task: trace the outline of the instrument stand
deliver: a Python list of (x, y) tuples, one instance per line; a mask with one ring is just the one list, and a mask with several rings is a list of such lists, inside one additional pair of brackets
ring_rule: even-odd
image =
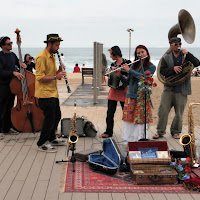
[(74, 156), (75, 147), (75, 143), (70, 144), (72, 145), (72, 147), (70, 150), (68, 147), (68, 151), (71, 150), (72, 151), (72, 155), (70, 159), (71, 160), (63, 160), (63, 159), (60, 161), (56, 161), (56, 163), (65, 162), (71, 162), (73, 167), (73, 172), (75, 172), (75, 168), (74, 165), (76, 161), (75, 154)]
[[(145, 132), (144, 138), (139, 140), (140, 141), (148, 141), (150, 140), (146, 138), (146, 120), (147, 122), (146, 117), (146, 105), (147, 107), (146, 103), (147, 95), (147, 90), (148, 90), (145, 85), (145, 91), (144, 89), (145, 95), (145, 99), (144, 97), (145, 105), (144, 106), (145, 110), (144, 108), (145, 113), (145, 117), (144, 130), (144, 134)], [(142, 59), (140, 56), (141, 69), (142, 67), (144, 78), (145, 76), (144, 69), (142, 61)]]

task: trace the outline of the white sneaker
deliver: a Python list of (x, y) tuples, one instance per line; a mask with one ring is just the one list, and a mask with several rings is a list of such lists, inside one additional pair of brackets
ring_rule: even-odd
[(46, 142), (42, 145), (38, 147), (38, 150), (41, 151), (46, 152), (53, 153), (57, 152), (57, 148), (56, 150), (55, 148), (51, 146), (51, 145), (48, 141)]
[(57, 138), (50, 142), (51, 145), (56, 146), (61, 146), (66, 145), (66, 141), (59, 138)]

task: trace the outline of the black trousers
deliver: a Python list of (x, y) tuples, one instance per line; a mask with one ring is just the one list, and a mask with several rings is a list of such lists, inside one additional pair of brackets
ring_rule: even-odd
[(7, 133), (8, 133), (11, 127), (12, 127), (11, 118), (11, 110), (14, 104), (15, 95), (11, 93), (10, 88), (9, 86), (0, 86), (0, 132)]
[[(114, 116), (117, 106), (117, 102), (119, 101), (112, 100), (108, 100), (108, 105), (107, 103), (108, 107), (107, 113), (106, 124), (107, 125), (106, 132), (104, 132), (110, 136), (114, 135), (113, 134), (114, 120)], [(120, 100), (120, 103), (123, 111), (124, 106), (124, 102), (121, 102)]]
[(55, 131), (57, 130), (58, 124), (61, 118), (61, 112), (58, 98), (39, 98), (39, 107), (43, 110), (45, 118), (44, 117), (43, 124), (39, 140), (38, 139), (37, 145), (39, 146), (43, 145), (46, 141), (52, 141), (56, 138)]

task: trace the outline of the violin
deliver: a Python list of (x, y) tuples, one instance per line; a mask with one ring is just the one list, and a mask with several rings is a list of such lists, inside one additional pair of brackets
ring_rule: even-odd
[(43, 121), (44, 117), (44, 113), (43, 112), (39, 107), (38, 102), (38, 98), (34, 97), (35, 91), (35, 75), (32, 73), (24, 69), (21, 65), (23, 61), (22, 60), (21, 45), (21, 41), (20, 30), (16, 29), (15, 33), (17, 34), (17, 41), (19, 56), (20, 72), (24, 77), (21, 81), (16, 78), (16, 77), (11, 80), (10, 84), (10, 88), (11, 92), (17, 96), (17, 102), (16, 106), (12, 108), (11, 113), (11, 121), (14, 129), (15, 129), (20, 132), (32, 132), (34, 133), (40, 131), (42, 128)]

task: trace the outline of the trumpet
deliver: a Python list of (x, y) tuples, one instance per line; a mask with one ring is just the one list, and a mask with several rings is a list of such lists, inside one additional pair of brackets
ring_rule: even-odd
[[(116, 68), (118, 69), (112, 70), (104, 75), (107, 76), (114, 72), (122, 69), (122, 65), (121, 67)], [(130, 63), (126, 65), (130, 65), (139, 61), (148, 57), (149, 56), (146, 56), (142, 58), (136, 60), (131, 63)]]

